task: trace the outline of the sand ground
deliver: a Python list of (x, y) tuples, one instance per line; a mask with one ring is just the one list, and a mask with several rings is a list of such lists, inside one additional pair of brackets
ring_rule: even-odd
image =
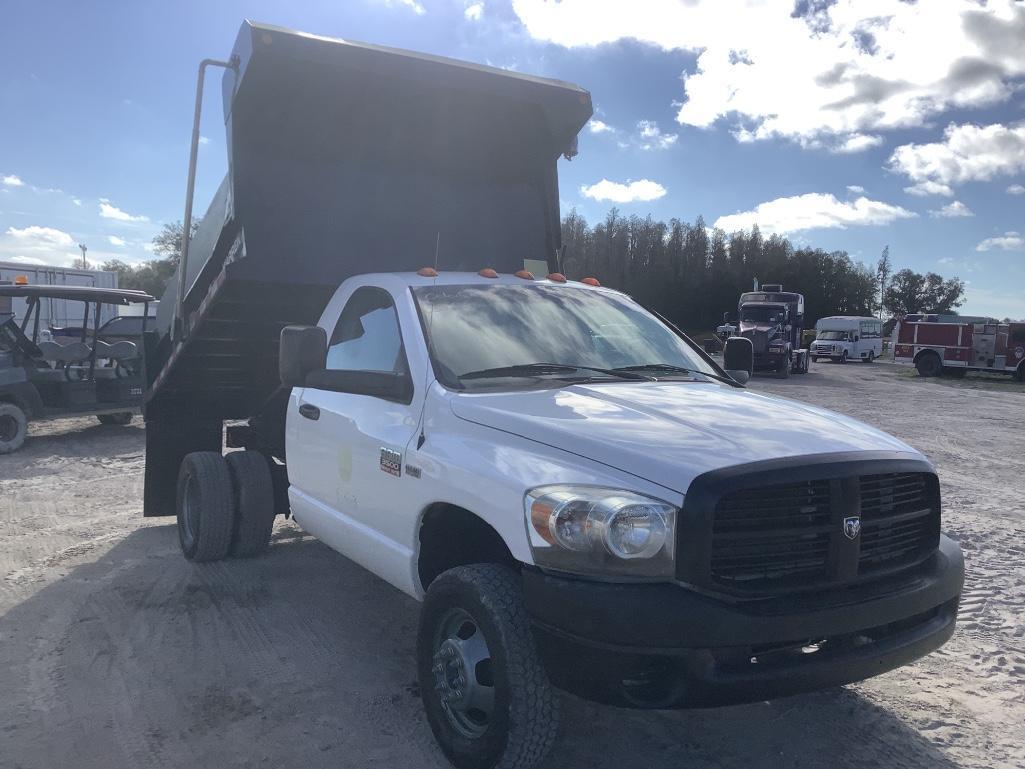
[[(443, 767), (418, 701), (413, 658), (417, 604), (284, 521), (278, 523), (271, 552), (260, 559), (193, 566), (180, 557), (172, 519), (141, 519), (143, 427), (101, 427), (91, 418), (34, 424), (22, 452), (0, 458), (0, 767), (100, 769), (159, 767)], [(958, 631), (944, 649), (906, 668), (846, 688), (772, 702), (723, 709), (662, 713), (622, 711), (563, 697), (563, 731), (549, 767), (682, 767), (740, 769), (756, 767), (1021, 768), (1025, 762), (1025, 389), (1007, 383), (924, 381), (890, 365), (823, 365), (786, 381), (756, 378), (753, 387), (842, 411), (888, 430), (925, 452), (938, 466), (944, 493), (944, 530), (962, 543), (969, 569)]]

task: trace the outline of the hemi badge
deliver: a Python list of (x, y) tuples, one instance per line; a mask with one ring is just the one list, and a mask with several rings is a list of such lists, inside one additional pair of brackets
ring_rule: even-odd
[(382, 447), (380, 451), (380, 469), (385, 472), (396, 477), (401, 477), (402, 457), (401, 453), (387, 448)]
[(405, 471), (408, 476), (412, 478), (420, 479), (422, 474), (421, 467), (405, 464)]

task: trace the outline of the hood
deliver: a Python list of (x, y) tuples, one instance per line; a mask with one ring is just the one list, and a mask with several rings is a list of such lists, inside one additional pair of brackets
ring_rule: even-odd
[(451, 396), (451, 408), (457, 417), (573, 453), (629, 473), (678, 492), (685, 492), (693, 479), (704, 472), (728, 466), (776, 458), (851, 451), (898, 451), (920, 456), (913, 448), (877, 429), (838, 414), (796, 402), (717, 384), (678, 381), (592, 384), (540, 390), (496, 393), (458, 393)]

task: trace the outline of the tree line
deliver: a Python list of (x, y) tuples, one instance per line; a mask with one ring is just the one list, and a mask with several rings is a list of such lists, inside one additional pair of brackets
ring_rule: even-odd
[(564, 249), (561, 267), (572, 278), (595, 276), (601, 283), (630, 293), (637, 301), (685, 328), (706, 330), (720, 323), (724, 312), (736, 311), (739, 294), (752, 289), (755, 277), (762, 283), (782, 283), (785, 289), (805, 295), (805, 327), (811, 326), (818, 318), (833, 315), (879, 315), (898, 317), (913, 311), (951, 313), (964, 303), (964, 282), (955, 277), (946, 279), (935, 273), (920, 274), (907, 268), (892, 274), (888, 248), (884, 251), (874, 269), (852, 260), (846, 251), (827, 251), (806, 246), (796, 247), (782, 235), (763, 236), (758, 227), (729, 233), (717, 228), (708, 229), (700, 215), (692, 225), (674, 217), (667, 223), (650, 217), (623, 216), (614, 207), (602, 220), (592, 226), (574, 210), (562, 219)]
[[(892, 274), (888, 247), (884, 250), (874, 269), (852, 260), (845, 251), (827, 251), (806, 246), (797, 247), (778, 233), (763, 237), (757, 225), (750, 230), (727, 233), (718, 228), (708, 229), (700, 215), (692, 225), (675, 218), (667, 223), (637, 216), (624, 217), (614, 207), (603, 220), (592, 226), (574, 210), (562, 219), (563, 249), (561, 269), (572, 278), (595, 276), (601, 283), (627, 292), (642, 304), (688, 330), (707, 330), (719, 324), (724, 312), (735, 311), (740, 293), (751, 290), (755, 277), (762, 283), (782, 283), (785, 288), (805, 295), (806, 328), (827, 315), (884, 315), (891, 318), (918, 311), (951, 313), (964, 303), (964, 283), (956, 277), (947, 279), (933, 272), (921, 274), (907, 268)], [(166, 224), (151, 244), (157, 258), (136, 266), (115, 259), (101, 264), (102, 269), (118, 272), (120, 287), (143, 290), (159, 299), (180, 261), (183, 225), (180, 221)]]

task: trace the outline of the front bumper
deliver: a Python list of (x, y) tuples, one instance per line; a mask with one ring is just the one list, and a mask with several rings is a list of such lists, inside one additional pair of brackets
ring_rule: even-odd
[(614, 584), (563, 578), (528, 569), (523, 576), (525, 598), (549, 677), (556, 686), (588, 699), (621, 706), (647, 708), (699, 707), (759, 701), (858, 681), (902, 666), (939, 648), (953, 633), (964, 572), (963, 558), (957, 544), (943, 536), (938, 551), (922, 565), (897, 577), (828, 592), (744, 601), (729, 601), (670, 584)]

